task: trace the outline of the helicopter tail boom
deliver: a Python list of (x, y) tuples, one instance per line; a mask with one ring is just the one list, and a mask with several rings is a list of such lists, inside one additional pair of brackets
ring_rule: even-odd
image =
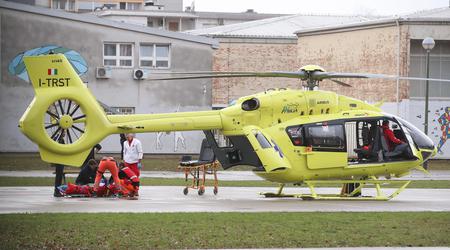
[(38, 145), (41, 157), (46, 162), (75, 166), (79, 166), (84, 162), (92, 147), (111, 134), (177, 131), (222, 129), (222, 121), (219, 111), (178, 112), (167, 114), (107, 115), (102, 107), (87, 87), (82, 81), (65, 56), (61, 54), (52, 54), (52, 55), (24, 57), (25, 65), (35, 93), (35, 97), (19, 121), (19, 127), (23, 134)]

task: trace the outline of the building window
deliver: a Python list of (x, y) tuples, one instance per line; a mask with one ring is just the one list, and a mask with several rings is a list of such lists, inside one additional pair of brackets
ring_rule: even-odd
[(76, 4), (75, 0), (51, 0), (51, 8), (55, 9), (59, 9), (69, 11), (76, 11)]
[(133, 44), (129, 43), (106, 43), (104, 44), (103, 55), (103, 62), (104, 66), (123, 67), (133, 67)]
[(122, 10), (126, 9), (126, 2), (120, 2), (119, 7), (119, 9), (123, 9)]
[[(436, 40), (436, 46), (431, 50), (430, 57), (430, 78), (446, 79), (450, 79), (450, 41), (442, 40)], [(426, 52), (422, 46), (422, 40), (413, 39), (410, 43), (410, 53), (409, 76), (414, 77), (426, 77)], [(447, 82), (429, 81), (429, 97), (434, 98), (439, 98), (450, 99), (450, 86)], [(417, 81), (409, 80), (410, 91), (409, 96), (412, 98), (424, 98), (426, 89), (426, 81)]]
[(115, 114), (122, 115), (126, 115), (135, 114), (135, 107), (109, 107), (108, 111), (107, 109), (106, 111), (108, 115)]
[(139, 3), (127, 3), (126, 5), (126, 9), (129, 10), (140, 10), (141, 8), (141, 4)]
[(140, 67), (166, 68), (170, 68), (170, 45), (156, 44), (140, 44)]

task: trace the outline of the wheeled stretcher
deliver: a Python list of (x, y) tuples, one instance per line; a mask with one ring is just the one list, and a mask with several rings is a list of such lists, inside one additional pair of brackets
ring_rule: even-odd
[[(215, 159), (214, 153), (212, 149), (208, 144), (207, 140), (205, 138), (202, 142), (199, 160), (192, 160), (192, 156), (183, 156), (178, 167), (179, 170), (184, 172), (186, 185), (182, 192), (186, 195), (189, 193), (189, 189), (197, 189), (199, 195), (203, 195), (205, 193), (206, 181), (206, 175), (213, 175), (214, 185), (213, 193), (217, 196), (218, 190), (218, 184), (217, 171), (220, 167), (220, 163)], [(192, 177), (192, 182), (189, 182), (189, 177)]]

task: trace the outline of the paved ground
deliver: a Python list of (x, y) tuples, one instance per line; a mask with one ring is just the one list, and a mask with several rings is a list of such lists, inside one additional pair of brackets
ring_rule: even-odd
[[(450, 170), (435, 170), (430, 172), (432, 175), (427, 175), (420, 171), (412, 171), (411, 175), (406, 176), (400, 179), (421, 180), (450, 180)], [(263, 179), (257, 176), (252, 172), (250, 171), (219, 171), (218, 176), (219, 180), (261, 180)], [(53, 177), (53, 171), (46, 171), (0, 171), (0, 176), (25, 177)], [(184, 178), (184, 174), (180, 172), (160, 171), (141, 171), (141, 177), (166, 178)], [(76, 174), (68, 174), (67, 177), (76, 177)]]
[[(183, 187), (145, 186), (141, 189), (139, 200), (127, 200), (111, 198), (55, 198), (51, 196), (53, 191), (53, 187), (0, 187), (0, 213), (15, 213), (72, 212), (236, 212), (241, 211), (245, 212), (282, 211), (328, 211), (332, 212), (337, 211), (450, 211), (450, 189), (407, 189), (395, 198), (389, 201), (307, 201), (291, 198), (264, 198), (257, 194), (261, 191), (274, 191), (274, 188), (224, 187), (220, 188), (218, 196), (213, 196), (211, 188), (207, 189), (205, 195), (199, 197), (194, 190), (185, 197), (182, 193)], [(319, 193), (339, 192), (337, 188), (320, 188)], [(285, 193), (308, 191), (302, 188), (287, 188)], [(367, 190), (366, 195), (375, 191)]]
[[(450, 247), (342, 247), (338, 248), (289, 248), (289, 250), (299, 249), (304, 250), (401, 250), (405, 249), (410, 250), (429, 250), (427, 249), (434, 250), (446, 250), (450, 249)], [(270, 249), (257, 249), (260, 250), (268, 250)], [(278, 250), (272, 248), (270, 250)], [(239, 249), (232, 249), (235, 250), (241, 250)]]

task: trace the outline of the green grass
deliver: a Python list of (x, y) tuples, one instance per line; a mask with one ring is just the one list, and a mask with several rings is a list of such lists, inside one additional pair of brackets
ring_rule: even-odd
[[(24, 170), (53, 170), (48, 163), (42, 161), (37, 153), (0, 153), (0, 170), (17, 170), (15, 171)], [(175, 171), (181, 157), (178, 155), (145, 155), (143, 160), (144, 170), (153, 171)], [(450, 170), (450, 160), (432, 160), (429, 164), (429, 170)], [(230, 169), (236, 171), (247, 170), (247, 171), (253, 168), (249, 166), (238, 166)], [(109, 154), (115, 157), (119, 159), (119, 155), (115, 154)], [(99, 158), (102, 155), (98, 155)], [(71, 168), (76, 170), (77, 168)]]
[(62, 248), (77, 249), (157, 249), (200, 248), (276, 248), (309, 247), (406, 246), (450, 246), (450, 213), (446, 212), (347, 213), (324, 213), (316, 212), (294, 213), (277, 213), (177, 213), (111, 214), (22, 214), (0, 215), (0, 241), (3, 249), (32, 249), (43, 248), (58, 249)]
[[(54, 186), (54, 178), (50, 177), (0, 177), (0, 186)], [(182, 186), (186, 184), (185, 179), (177, 178), (141, 178), (141, 185), (148, 186)], [(279, 185), (273, 182), (265, 181), (219, 181), (219, 186), (226, 187), (276, 187)], [(450, 188), (450, 181), (446, 180), (421, 180), (419, 181), (412, 181), (408, 187), (409, 188)], [(339, 185), (319, 185), (318, 183), (317, 187), (336, 187)], [(74, 183), (75, 178), (67, 178), (68, 182)], [(208, 179), (206, 185), (211, 186), (213, 181), (209, 180)], [(289, 187), (293, 185), (288, 185)]]

